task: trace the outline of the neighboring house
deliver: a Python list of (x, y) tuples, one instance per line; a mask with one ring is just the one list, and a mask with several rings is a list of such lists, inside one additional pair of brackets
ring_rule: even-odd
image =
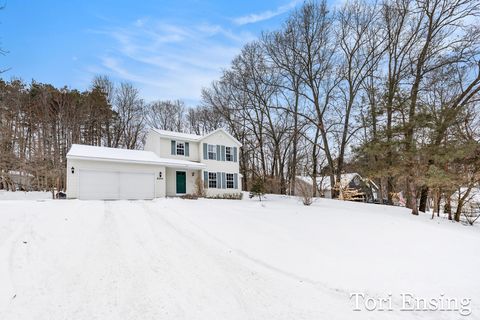
[(242, 144), (222, 128), (202, 136), (154, 129), (150, 129), (147, 135), (144, 150), (131, 150), (81, 145), (73, 145), (67, 155), (67, 197), (83, 199), (149, 199), (168, 196), (177, 196), (198, 193), (197, 184), (203, 185), (206, 196), (213, 197), (222, 196), (228, 193), (239, 193), (241, 189), (241, 181), (239, 174), (238, 152)]
[[(466, 215), (473, 216), (477, 216), (480, 212), (480, 187), (473, 187), (469, 192), (467, 197), (465, 199), (462, 208), (462, 213)], [(459, 200), (464, 196), (467, 191), (467, 187), (463, 187), (458, 190), (452, 194), (451, 198), (451, 202), (452, 212), (456, 212)]]
[[(340, 186), (344, 189), (357, 190), (358, 195), (354, 200), (369, 202), (374, 202), (378, 201), (379, 189), (378, 187), (372, 180), (363, 178), (360, 174), (356, 173), (347, 173), (341, 175)], [(326, 198), (332, 198), (332, 190), (329, 176), (320, 176), (316, 179), (318, 194)], [(312, 178), (307, 176), (298, 176), (297, 179), (302, 183), (307, 185), (311, 187), (313, 183)]]
[(0, 189), (23, 190), (30, 190), (31, 188), (32, 181), (34, 177), (33, 175), (24, 171), (17, 171), (11, 170), (6, 173), (0, 172)]

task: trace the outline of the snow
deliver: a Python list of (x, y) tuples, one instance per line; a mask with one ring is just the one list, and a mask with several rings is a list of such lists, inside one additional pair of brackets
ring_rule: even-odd
[(182, 139), (188, 141), (193, 141), (198, 142), (220, 131), (224, 133), (233, 140), (240, 146), (242, 146), (242, 144), (226, 130), (222, 128), (217, 129), (208, 133), (204, 135), (199, 135), (180, 132), (170, 131), (153, 128), (152, 130), (156, 132), (160, 135), (164, 137), (178, 139)]
[[(35, 200), (48, 199), (52, 199), (52, 193), (50, 192), (44, 192), (32, 191), (28, 192), (22, 191), (16, 191), (14, 192), (10, 191), (0, 190), (0, 200)], [(1, 202), (0, 204), (0, 209), (1, 207)]]
[(67, 153), (67, 157), (72, 158), (78, 157), (87, 158), (105, 159), (114, 160), (123, 160), (128, 161), (157, 163), (159, 158), (156, 154), (150, 151), (124, 149), (116, 148), (104, 147), (85, 145), (73, 144), (69, 152)]
[[(268, 195), (266, 201), (247, 199), (241, 201), (202, 199), (197, 200), (159, 199), (152, 201), (84, 201), (77, 200), (15, 201), (0, 201), (0, 319), (330, 319), (480, 319), (480, 272), (480, 230), (478, 226), (469, 227), (442, 219), (429, 220), (428, 215), (412, 216), (403, 208), (319, 199), (307, 208), (296, 198)], [(468, 317), (459, 316), (459, 312), (399, 312), (396, 297), (405, 292), (424, 297), (472, 298), (472, 314)], [(349, 297), (351, 292), (363, 292), (373, 297), (393, 296), (394, 311), (352, 311), (354, 304)]]
[(157, 165), (163, 165), (169, 167), (178, 167), (201, 168), (205, 167), (205, 165), (200, 163), (191, 161), (176, 159), (160, 158), (153, 151), (133, 150), (116, 148), (104, 147), (85, 145), (73, 144), (70, 150), (67, 154), (67, 159), (78, 159), (104, 161), (112, 161), (132, 163), (150, 164)]
[[(316, 180), (317, 186), (322, 190), (329, 190), (331, 189), (330, 184), (330, 177), (328, 176), (319, 176)], [(341, 178), (340, 183), (342, 186), (346, 186), (352, 181), (355, 176), (359, 176), (361, 179), (361, 176), (357, 173), (344, 173), (346, 174), (341, 174)], [(297, 176), (297, 179), (301, 180), (310, 185), (314, 184), (313, 183), (313, 179), (309, 176)]]
[(13, 176), (28, 177), (33, 177), (35, 176), (31, 174), (23, 171), (10, 170), (9, 172), (8, 170), (8, 174)]
[(187, 140), (192, 141), (198, 141), (200, 140), (204, 137), (200, 135), (186, 133), (180, 132), (176, 132), (158, 129), (151, 129), (153, 130), (162, 136), (172, 138), (178, 138)]

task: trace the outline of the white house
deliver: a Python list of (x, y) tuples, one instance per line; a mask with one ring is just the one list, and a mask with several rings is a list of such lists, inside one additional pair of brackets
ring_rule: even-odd
[(154, 129), (150, 129), (147, 135), (144, 150), (132, 150), (82, 145), (73, 145), (67, 155), (67, 197), (83, 199), (149, 199), (168, 196), (176, 196), (197, 193), (197, 182), (204, 186), (204, 190), (207, 196), (214, 197), (241, 191), (241, 180), (239, 176), (238, 154), (241, 143), (222, 128), (202, 136)]

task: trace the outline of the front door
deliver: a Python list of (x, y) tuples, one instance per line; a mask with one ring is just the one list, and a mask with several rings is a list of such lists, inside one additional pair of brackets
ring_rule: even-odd
[(179, 194), (185, 194), (186, 192), (186, 172), (182, 171), (177, 171), (176, 174), (176, 193)]

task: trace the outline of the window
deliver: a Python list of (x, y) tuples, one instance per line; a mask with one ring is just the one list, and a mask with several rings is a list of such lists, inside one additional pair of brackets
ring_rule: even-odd
[(177, 142), (176, 147), (176, 154), (179, 155), (185, 155), (185, 144), (182, 142)]
[(208, 175), (208, 179), (209, 179), (208, 183), (208, 187), (211, 188), (217, 188), (217, 174), (215, 173), (209, 172)]
[(233, 189), (234, 187), (234, 174), (228, 173), (226, 175), (226, 187), (229, 189)]
[(225, 148), (226, 154), (226, 161), (233, 161), (233, 158), (232, 147), (227, 147)]
[(215, 160), (217, 159), (216, 150), (216, 145), (208, 145), (208, 159), (211, 160)]

